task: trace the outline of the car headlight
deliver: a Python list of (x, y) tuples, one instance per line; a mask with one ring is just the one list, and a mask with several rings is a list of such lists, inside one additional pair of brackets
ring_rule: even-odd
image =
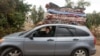
[(0, 43), (1, 43), (5, 40), (3, 39), (4, 38), (0, 39)]

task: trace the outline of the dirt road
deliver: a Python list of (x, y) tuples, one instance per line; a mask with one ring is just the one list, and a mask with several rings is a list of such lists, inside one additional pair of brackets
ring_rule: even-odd
[(100, 46), (96, 46), (96, 54), (92, 56), (100, 56)]

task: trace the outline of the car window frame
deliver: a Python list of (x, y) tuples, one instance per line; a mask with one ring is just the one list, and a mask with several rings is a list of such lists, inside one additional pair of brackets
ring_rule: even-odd
[[(40, 29), (46, 27), (48, 27), (48, 26), (44, 26), (42, 27), (38, 27), (40, 28), (36, 29), (25, 36), (26, 37), (31, 37), (29, 35), (35, 34), (33, 33)], [(56, 26), (54, 25), (49, 25), (50, 28), (51, 27), (55, 27), (55, 31), (56, 30)], [(54, 31), (54, 36), (52, 37), (55, 37), (55, 33)], [(34, 36), (33, 37), (34, 39)], [(41, 38), (42, 38), (42, 37), (41, 36)]]
[[(90, 34), (86, 31), (78, 28), (77, 27), (75, 36), (82, 37), (90, 36)], [(84, 33), (89, 35), (78, 35), (78, 34), (77, 30), (82, 30), (80, 31), (86, 32)]]
[[(70, 28), (75, 29), (73, 27), (67, 26), (56, 26), (55, 35), (55, 37), (74, 37), (74, 34), (68, 29)], [(73, 35), (71, 36), (56, 36), (57, 29), (58, 27), (65, 28)]]
[[(80, 29), (76, 27), (66, 26), (56, 26), (56, 28), (59, 27), (63, 27), (68, 29), (69, 33), (70, 31), (73, 36), (60, 36), (61, 37), (83, 37), (90, 36), (90, 35), (87, 31)], [(78, 29), (86, 33), (87, 34), (89, 35), (81, 35), (83, 36), (79, 35), (78, 34), (77, 29)], [(76, 31), (74, 32), (73, 32), (69, 29), (74, 29)], [(56, 38), (57, 37), (59, 36), (57, 36), (56, 35), (56, 33), (57, 29), (56, 29), (55, 33)]]

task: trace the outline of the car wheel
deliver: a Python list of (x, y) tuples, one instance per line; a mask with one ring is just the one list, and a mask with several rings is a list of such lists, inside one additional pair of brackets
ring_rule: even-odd
[(23, 56), (21, 51), (17, 49), (13, 48), (8, 48), (4, 50), (1, 54), (1, 56)]
[(74, 50), (71, 55), (72, 56), (89, 56), (89, 54), (87, 50), (85, 49), (76, 49), (78, 50)]

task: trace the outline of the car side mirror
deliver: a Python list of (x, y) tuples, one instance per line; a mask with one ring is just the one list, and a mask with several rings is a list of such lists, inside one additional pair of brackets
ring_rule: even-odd
[(29, 39), (33, 40), (33, 36), (30, 36)]
[(32, 40), (33, 40), (33, 34), (31, 34), (27, 35), (28, 38)]
[(30, 35), (29, 37), (32, 41), (35, 36), (36, 38), (37, 31), (35, 31), (31, 34)]

